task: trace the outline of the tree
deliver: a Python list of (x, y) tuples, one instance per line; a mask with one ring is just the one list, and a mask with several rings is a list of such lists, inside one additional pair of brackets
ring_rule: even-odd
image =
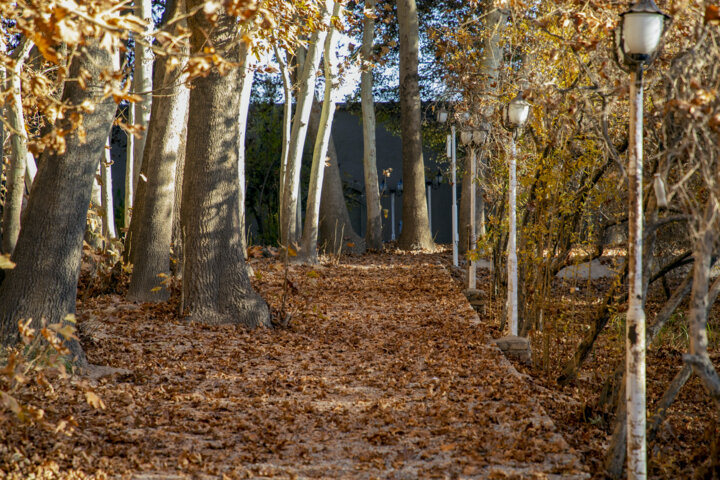
[[(82, 130), (73, 132), (64, 138), (64, 151), (48, 151), (44, 160), (40, 164), (24, 217), (24, 221), (12, 259), (18, 265), (8, 273), (0, 288), (0, 338), (3, 344), (12, 344), (18, 341), (18, 320), (32, 319), (31, 326), (37, 329), (43, 319), (51, 323), (63, 322), (67, 314), (74, 313), (83, 237), (93, 181), (108, 137), (117, 106), (111, 96), (103, 97), (104, 77), (113, 73), (111, 53), (89, 43), (71, 61), (68, 78), (85, 78), (85, 88), (77, 81), (66, 81), (61, 100), (73, 108), (83, 111)], [(67, 340), (68, 348), (79, 364), (86, 364), (84, 353), (76, 338)], [(76, 113), (58, 120), (58, 129), (72, 130), (72, 120), (79, 121)], [(89, 112), (82, 104), (95, 106)]]
[[(196, 55), (208, 48), (207, 41), (211, 44), (214, 52), (223, 52), (232, 65), (223, 65), (223, 73), (218, 66), (213, 66), (192, 82), (187, 133), (186, 161), (183, 181), (182, 222), (184, 232), (183, 301), (190, 320), (206, 323), (238, 323), (253, 327), (270, 325), (269, 307), (251, 287), (242, 247), (239, 212), (238, 157), (238, 139), (236, 125), (239, 109), (240, 93), (237, 87), (239, 80), (240, 47), (237, 42), (238, 28), (236, 18), (223, 11), (215, 13), (217, 19), (212, 24), (201, 10), (187, 19), (191, 34), (191, 52)], [(199, 0), (192, 0), (187, 3), (188, 11), (193, 12), (204, 3)]]
[(25, 183), (24, 181), (28, 151), (27, 146), (28, 140), (22, 105), (21, 74), (24, 63), (33, 45), (33, 43), (25, 37), (14, 50), (11, 57), (15, 62), (14, 68), (9, 71), (10, 77), (7, 90), (11, 101), (5, 108), (8, 125), (10, 132), (11, 156), (6, 175), (7, 183), (7, 190), (3, 212), (3, 224), (2, 247), (3, 252), (11, 254), (15, 247), (19, 233)]
[(364, 7), (363, 33), (361, 53), (363, 64), (361, 76), (361, 94), (364, 154), (363, 161), (367, 210), (366, 243), (369, 249), (382, 250), (382, 220), (376, 161), (375, 116), (373, 92), (373, 60), (372, 51), (374, 39), (375, 19), (375, 0), (366, 0)]
[[(134, 65), (132, 87), (135, 93), (142, 96), (130, 105), (129, 116), (130, 122), (140, 126), (141, 130), (135, 135), (128, 135), (125, 187), (125, 195), (124, 226), (130, 226), (130, 206), (134, 204), (134, 197), (137, 189), (145, 144), (147, 136), (146, 132), (151, 114), (151, 97), (150, 93), (153, 87), (153, 68), (152, 51), (149, 45), (149, 38), (145, 38), (141, 35), (135, 34)], [(135, 14), (146, 21), (148, 25), (152, 25), (152, 0), (135, 0)]]
[(422, 148), (421, 127), (421, 108), (418, 78), (418, 16), (415, 0), (398, 0), (398, 16), (400, 32), (400, 93), (403, 179), (405, 188), (402, 211), (403, 227), (398, 244), (403, 249), (429, 249), (435, 246), (430, 232), (425, 190), (425, 179)]
[[(288, 148), (287, 163), (283, 166), (284, 174), (280, 219), (281, 244), (287, 247), (300, 236), (297, 227), (301, 160), (307, 133), (307, 126), (314, 96), (315, 82), (326, 32), (318, 29), (312, 33), (300, 74), (296, 108), (293, 120), (291, 136)], [(329, 12), (323, 11), (321, 26), (326, 23)]]
[[(174, 70), (169, 68), (170, 57), (157, 57), (156, 62), (157, 87), (163, 86), (163, 94), (153, 100), (148, 133), (143, 155), (147, 164), (145, 188), (137, 191), (143, 193), (143, 207), (134, 214), (131, 224), (137, 236), (133, 241), (134, 263), (128, 294), (129, 299), (137, 301), (163, 301), (169, 298), (167, 279), (170, 273), (170, 254), (174, 214), (176, 175), (179, 162), (185, 154), (185, 138), (188, 113), (189, 91), (184, 83), (185, 77), (182, 73), (184, 66), (181, 62)], [(176, 18), (183, 14), (182, 1), (176, 1), (170, 8), (169, 18)]]
[[(307, 211), (299, 256), (302, 260), (311, 263), (317, 263), (317, 246), (319, 215), (321, 196), (326, 159), (336, 105), (332, 98), (335, 87), (335, 71), (337, 64), (334, 23), (331, 23), (325, 42), (324, 53), (325, 88), (323, 104), (313, 154), (308, 195)], [(326, 7), (329, 11), (332, 6), (332, 14), (334, 18), (338, 16), (340, 9), (340, 4), (332, 0), (328, 0)]]

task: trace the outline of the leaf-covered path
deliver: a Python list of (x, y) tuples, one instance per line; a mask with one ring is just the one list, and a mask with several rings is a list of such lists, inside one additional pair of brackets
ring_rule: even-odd
[[(445, 268), (431, 255), (371, 255), (333, 265), (290, 267), (290, 277), (297, 291), (289, 298), (295, 313), (288, 329), (248, 332), (241, 328), (188, 325), (172, 318), (171, 307), (134, 306), (116, 296), (93, 299), (79, 306), (82, 320), (93, 341), (85, 343), (91, 362), (126, 369), (130, 372), (99, 379), (95, 390), (108, 407), (96, 411), (81, 402), (66, 407), (80, 423), (74, 435), (59, 441), (45, 432), (18, 442), (24, 457), (54, 460), (62, 471), (106, 472), (109, 477), (146, 479), (189, 478), (563, 478), (582, 477), (582, 467), (521, 378), (499, 352)], [(276, 309), (281, 305), (283, 265), (268, 260), (255, 260), (256, 286)]]

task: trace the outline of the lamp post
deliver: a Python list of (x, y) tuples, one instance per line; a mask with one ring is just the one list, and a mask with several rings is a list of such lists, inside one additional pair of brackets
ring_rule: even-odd
[[(447, 136), (446, 151), (447, 156), (451, 161), (451, 201), (452, 205), (451, 216), (452, 231), (451, 235), (452, 239), (452, 247), (453, 265), (457, 267), (459, 265), (458, 252), (458, 245), (459, 241), (458, 230), (457, 190), (456, 181), (456, 128), (454, 122), (451, 126), (451, 133)], [(438, 121), (443, 124), (448, 121), (448, 113), (442, 106), (437, 115)]]
[(629, 285), (629, 302), (626, 323), (626, 393), (627, 415), (627, 460), (628, 480), (645, 479), (647, 475), (646, 454), (646, 389), (645, 362), (646, 340), (642, 272), (643, 208), (642, 204), (643, 158), (643, 71), (656, 57), (661, 38), (670, 17), (662, 12), (652, 0), (640, 0), (627, 11), (621, 14), (620, 24), (615, 33), (615, 53), (621, 68), (630, 67), (630, 108), (628, 166), (629, 188), (629, 233), (628, 237)]
[(529, 114), (530, 104), (524, 100), (522, 91), (508, 104), (505, 115), (505, 122), (507, 127), (511, 132), (511, 152), (509, 164), (509, 228), (507, 272), (508, 279), (507, 300), (508, 321), (510, 328), (510, 333), (513, 337), (518, 335), (518, 273), (516, 237), (516, 207), (517, 185), (516, 165), (517, 161), (516, 148), (516, 140), (518, 132), (526, 122)]
[(394, 241), (396, 240), (395, 227), (395, 193), (397, 192), (398, 195), (401, 196), (403, 192), (403, 184), (402, 180), (399, 180), (395, 190), (391, 190), (391, 240)]

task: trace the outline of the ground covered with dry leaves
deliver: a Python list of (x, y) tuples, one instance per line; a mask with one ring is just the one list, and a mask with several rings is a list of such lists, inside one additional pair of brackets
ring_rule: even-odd
[[(130, 304), (117, 294), (79, 300), (78, 311), (83, 343), (91, 363), (120, 369), (93, 379), (75, 380), (40, 399), (48, 420), (65, 422), (60, 433), (21, 424), (8, 415), (0, 419), (0, 472), (8, 478), (125, 478), (148, 479), (203, 478), (583, 478), (587, 469), (546, 416), (533, 386), (509, 364), (491, 343), (490, 328), (478, 320), (438, 255), (381, 255), (350, 257), (316, 266), (290, 266), (289, 277), (292, 284), (287, 306), (293, 315), (287, 328), (252, 331), (232, 326), (211, 327), (185, 323), (177, 316), (177, 300), (158, 306)], [(284, 266), (272, 258), (252, 260), (255, 285), (275, 310), (282, 305)], [(102, 400), (90, 402), (79, 381)]]

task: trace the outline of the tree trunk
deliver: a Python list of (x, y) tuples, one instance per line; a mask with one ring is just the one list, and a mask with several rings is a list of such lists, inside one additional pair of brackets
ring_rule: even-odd
[[(128, 152), (132, 152), (132, 162), (127, 162), (127, 168), (132, 168), (131, 178), (132, 182), (130, 192), (136, 192), (140, 174), (140, 169), (143, 162), (143, 155), (147, 134), (147, 129), (151, 112), (151, 104), (152, 98), (150, 94), (153, 87), (153, 59), (150, 47), (135, 41), (135, 58), (132, 89), (135, 93), (141, 95), (142, 100), (131, 105), (133, 123), (143, 127), (139, 138), (131, 135), (128, 140)], [(135, 15), (149, 22), (151, 30), (153, 25), (152, 14), (152, 0), (135, 0)], [(145, 44), (151, 42), (150, 38), (146, 37), (142, 39)], [(134, 199), (131, 197), (126, 205), (132, 205)]]
[(415, 0), (398, 0), (398, 11), (400, 46), (400, 89), (402, 152), (402, 162), (404, 185), (404, 195), (402, 211), (403, 226), (398, 243), (400, 248), (410, 250), (434, 248), (434, 242), (430, 231), (425, 189), (425, 181), (421, 132), (421, 107), (418, 72), (419, 54), (419, 35), (417, 7)]
[[(292, 131), (285, 171), (283, 201), (281, 206), (282, 212), (281, 216), (283, 221), (280, 225), (282, 245), (289, 246), (298, 236), (297, 227), (300, 177), (302, 157), (307, 131), (307, 127), (314, 96), (315, 82), (322, 50), (319, 46), (323, 44), (326, 32), (316, 30), (312, 35), (299, 84), (296, 108), (292, 126)], [(322, 24), (326, 23), (328, 12), (324, 12)]]
[[(98, 81), (103, 71), (111, 70), (112, 64), (111, 53), (88, 44), (71, 63), (68, 78), (77, 78), (82, 67), (89, 72), (86, 90), (81, 88), (77, 82), (66, 81), (62, 101), (74, 107), (88, 100), (96, 105), (94, 111), (84, 116), (86, 139), (82, 142), (75, 132), (65, 137), (66, 149), (64, 153), (47, 153), (48, 157), (41, 162), (24, 217), (24, 223), (12, 258), (18, 264), (14, 269), (7, 271), (5, 280), (0, 287), (0, 336), (3, 344), (12, 344), (18, 340), (17, 322), (22, 319), (32, 319), (32, 328), (39, 328), (42, 318), (51, 323), (62, 322), (68, 313), (74, 313), (83, 237), (93, 181), (111, 126), (117, 106), (111, 97), (101, 101), (104, 85)], [(79, 365), (86, 363), (82, 348), (77, 340), (68, 340), (67, 344)], [(65, 119), (59, 121), (58, 128), (69, 128)]]
[(111, 166), (112, 162), (110, 154), (110, 140), (108, 137), (100, 163), (101, 169), (101, 198), (102, 220), (102, 233), (106, 240), (117, 238), (115, 225), (112, 186)]
[(246, 257), (247, 240), (246, 217), (245, 213), (246, 209), (245, 150), (245, 143), (247, 127), (247, 120), (251, 97), (252, 88), (254, 77), (254, 70), (252, 64), (252, 52), (247, 44), (241, 43), (241, 52), (242, 66), (240, 78), (240, 108), (238, 116), (238, 165), (240, 196), (239, 207), (240, 205), (240, 223), (242, 247)]
[[(132, 227), (133, 269), (127, 299), (142, 302), (156, 302), (168, 300), (170, 294), (166, 280), (170, 274), (170, 257), (175, 199), (175, 185), (178, 158), (184, 154), (186, 125), (188, 116), (189, 91), (184, 83), (183, 64), (168, 73), (166, 60), (159, 57), (156, 61), (156, 85), (162, 84), (166, 86), (162, 95), (152, 101), (152, 111), (144, 156), (147, 169), (144, 189), (137, 189), (144, 194), (142, 198), (136, 198), (136, 204), (141, 200), (143, 207), (133, 214)], [(175, 11), (171, 16), (182, 15), (181, 2), (175, 2)]]
[(12, 58), (16, 63), (11, 73), (8, 88), (10, 95), (10, 101), (5, 110), (10, 132), (11, 156), (6, 175), (6, 186), (7, 190), (3, 210), (3, 225), (2, 248), (3, 252), (11, 254), (15, 247), (19, 235), (24, 191), (25, 187), (24, 179), (26, 167), (27, 149), (27, 136), (22, 106), (21, 91), (21, 75), (23, 66), (33, 44), (29, 39), (23, 39), (13, 53)]
[(684, 361), (691, 366), (716, 406), (717, 412), (720, 413), (720, 377), (714, 367), (708, 353), (708, 334), (707, 329), (709, 305), (711, 259), (717, 239), (717, 233), (718, 217), (720, 210), (717, 206), (716, 200), (712, 195), (708, 201), (697, 229), (694, 233), (694, 248), (693, 283), (690, 301), (689, 317), (690, 335), (690, 353), (684, 357)]
[[(238, 139), (236, 125), (239, 110), (240, 93), (237, 87), (239, 80), (239, 68), (233, 68), (222, 77), (215, 68), (206, 76), (194, 80), (190, 95), (187, 143), (182, 202), (184, 239), (183, 244), (184, 251), (183, 296), (189, 320), (207, 323), (239, 323), (251, 327), (270, 326), (269, 308), (265, 302), (251, 287), (242, 247), (239, 213), (238, 162)], [(201, 50), (209, 40), (218, 51), (224, 51), (228, 60), (240, 63), (240, 52), (236, 40), (238, 30), (236, 18), (221, 12), (215, 25), (211, 25), (202, 11), (188, 18), (193, 53)], [(190, 12), (202, 4), (202, 0), (191, 0), (187, 7)]]
[[(170, 297), (166, 279), (170, 272), (170, 252), (177, 199), (176, 177), (178, 166), (185, 153), (185, 136), (188, 112), (189, 92), (183, 81), (182, 66), (168, 73), (166, 60), (159, 58), (156, 65), (154, 85), (166, 85), (163, 95), (153, 100), (151, 106), (152, 112), (143, 157), (143, 175), (147, 180), (140, 183), (137, 192), (129, 239), (134, 267), (127, 298), (136, 301), (163, 301)], [(183, 2), (174, 2), (166, 17), (173, 17), (183, 13)]]
[[(343, 252), (349, 252), (361, 255), (365, 250), (365, 240), (353, 230), (344, 195), (336, 151), (331, 136), (328, 148), (328, 156), (329, 160), (325, 167), (320, 206), (319, 230), (318, 241), (320, 248), (327, 253), (336, 254)], [(311, 118), (311, 132), (314, 126)], [(314, 117), (319, 119), (319, 114)]]
[[(319, 214), (324, 173), (328, 148), (335, 111), (335, 103), (332, 98), (335, 88), (335, 72), (337, 61), (335, 51), (337, 47), (334, 41), (335, 27), (331, 26), (326, 37), (324, 52), (325, 86), (324, 98), (313, 154), (306, 215), (302, 239), (302, 248), (299, 256), (301, 261), (312, 263), (317, 263), (317, 247)], [(339, 3), (329, 0), (326, 6), (328, 10), (332, 7), (332, 16), (337, 17), (341, 8)]]
[(281, 55), (279, 50), (276, 45), (273, 45), (275, 55), (280, 68), (281, 75), (283, 80), (283, 88), (285, 100), (283, 114), (283, 124), (282, 149), (280, 165), (279, 188), (279, 197), (278, 201), (279, 209), (278, 216), (280, 225), (284, 224), (282, 209), (284, 198), (284, 185), (290, 142), (292, 127), (292, 82), (288, 65)]
[(373, 92), (372, 51), (375, 25), (373, 16), (377, 0), (365, 0), (365, 16), (363, 26), (363, 36), (361, 52), (363, 64), (361, 76), (361, 95), (364, 155), (363, 160), (367, 213), (366, 234), (365, 238), (368, 249), (381, 250), (383, 246), (381, 209), (376, 160), (376, 142), (375, 133), (376, 127)]

